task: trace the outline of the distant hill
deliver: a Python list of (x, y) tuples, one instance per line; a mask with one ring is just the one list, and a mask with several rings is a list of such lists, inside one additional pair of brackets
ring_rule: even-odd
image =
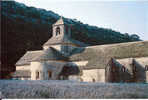
[[(30, 50), (34, 50), (41, 49), (43, 44), (51, 37), (52, 29), (52, 24), (56, 22), (60, 17), (59, 15), (51, 11), (48, 11), (44, 9), (36, 8), (32, 7), (28, 7), (24, 4), (13, 1), (5, 1), (1, 2), (1, 9), (2, 7), (1, 14), (1, 40), (2, 44), (1, 55), (1, 67), (2, 65), (1, 77), (6, 75), (7, 73), (3, 70), (15, 71), (15, 67), (14, 65), (19, 58), (24, 55), (26, 51)], [(75, 19), (64, 18), (73, 25), (72, 30), (72, 38), (86, 43), (92, 45), (108, 44), (135, 41), (139, 41), (141, 40), (138, 35), (134, 34), (132, 35), (127, 34), (129, 33), (123, 34), (122, 34), (111, 29), (100, 28), (95, 26), (91, 26), (87, 24), (83, 24), (83, 23)]]

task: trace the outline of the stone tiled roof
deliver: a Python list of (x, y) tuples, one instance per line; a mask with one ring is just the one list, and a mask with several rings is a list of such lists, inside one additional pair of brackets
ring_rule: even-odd
[(27, 51), (24, 56), (23, 56), (17, 61), (16, 66), (21, 65), (29, 65), (30, 63), (31, 60), (32, 62), (32, 58), (33, 59), (41, 54), (42, 54), (43, 51), (41, 50), (37, 51)]
[(29, 65), (31, 61), (40, 61), (55, 60), (62, 60), (60, 61), (68, 60), (68, 58), (64, 57), (61, 53), (54, 49), (55, 48), (50, 47), (50, 48), (46, 50), (36, 51), (29, 51), (22, 57), (21, 58), (16, 64), (17, 66), (22, 65)]
[(72, 24), (72, 22), (67, 19), (63, 18), (62, 16), (60, 19), (56, 21), (53, 25), (66, 24)]
[(117, 59), (117, 63), (118, 62), (127, 69), (130, 74), (132, 75), (133, 73), (133, 60), (135, 59), (131, 58), (127, 58), (129, 59)]
[[(144, 67), (143, 69), (143, 65), (140, 64), (137, 60), (133, 59), (133, 67), (137, 68), (136, 69), (135, 71), (134, 69), (134, 76), (135, 80), (133, 81), (140, 82), (146, 82), (146, 71)], [(148, 62), (148, 59), (147, 60)]]
[[(82, 42), (75, 40), (65, 35), (61, 34), (62, 35), (55, 36), (50, 38), (43, 46), (55, 45), (60, 44), (68, 44), (77, 46), (84, 47), (88, 46), (89, 45)], [(66, 19), (61, 17), (55, 24), (52, 25), (68, 24), (71, 24), (71, 21), (68, 21), (68, 18), (66, 21)]]
[[(51, 48), (46, 51), (34, 51), (28, 52), (18, 61), (16, 65), (29, 64), (31, 60), (32, 61), (36, 61), (49, 60), (68, 60), (73, 62), (74, 61), (88, 61), (88, 62), (86, 66), (82, 66), (86, 69), (90, 69), (101, 68), (99, 69), (105, 68), (110, 59), (113, 58), (117, 59), (130, 58), (148, 57), (148, 41), (140, 41), (142, 42), (137, 42), (121, 43), (117, 44), (103, 45), (98, 46), (82, 47), (78, 47), (77, 50), (75, 50), (73, 51), (77, 53), (73, 53), (70, 57), (67, 58), (62, 55), (62, 54), (55, 50), (56, 49)], [(123, 62), (122, 60), (118, 62), (122, 62), (124, 66), (124, 60)], [(130, 68), (129, 65), (126, 65), (125, 66), (129, 67), (128, 68), (128, 69)]]
[(63, 35), (58, 35), (60, 36), (52, 37), (42, 46), (56, 45), (59, 44), (68, 44), (77, 46), (84, 47), (88, 46), (89, 45), (82, 42), (78, 41), (68, 37), (63, 37)]
[(55, 60), (67, 61), (69, 59), (66, 57), (61, 53), (55, 49), (51, 47), (50, 48), (45, 50), (38, 56), (32, 59), (32, 61), (42, 61)]
[(88, 61), (87, 65), (84, 67), (89, 69), (96, 68), (105, 68), (111, 57), (112, 58), (118, 59), (127, 58), (133, 58), (144, 57), (148, 57), (148, 41), (142, 41), (140, 42), (136, 42), (122, 43), (106, 45), (94, 46), (92, 46), (84, 48), (83, 52), (78, 53), (71, 56), (69, 58), (70, 61)]

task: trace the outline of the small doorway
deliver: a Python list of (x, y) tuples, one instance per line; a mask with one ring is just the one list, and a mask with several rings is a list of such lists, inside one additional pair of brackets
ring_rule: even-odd
[(59, 75), (59, 80), (68, 80), (69, 72), (70, 72), (69, 67), (70, 66), (64, 66), (60, 74)]

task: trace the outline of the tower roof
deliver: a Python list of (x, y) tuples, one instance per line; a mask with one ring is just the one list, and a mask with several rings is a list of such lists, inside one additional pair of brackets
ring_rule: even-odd
[(69, 20), (62, 17), (60, 17), (60, 19), (56, 21), (53, 25), (53, 26), (56, 25), (69, 24), (73, 24), (69, 21), (67, 21)]
[(38, 56), (32, 59), (32, 61), (42, 61), (53, 60), (57, 60), (66, 61), (69, 59), (55, 49), (51, 47), (45, 50)]
[[(42, 46), (47, 46), (61, 44), (66, 44), (73, 45), (81, 47), (85, 47), (88, 46), (88, 45), (84, 43), (73, 39), (68, 35), (66, 34), (62, 31), (63, 33), (59, 35), (54, 36), (54, 35)], [(59, 25), (64, 25), (62, 24), (69, 26), (67, 25), (71, 25), (73, 22), (69, 19), (67, 19), (62, 17), (54, 24), (53, 25), (53, 26), (56, 25), (54, 26)]]
[(67, 36), (68, 37), (63, 37), (63, 35), (58, 35), (60, 36), (52, 37), (42, 46), (56, 45), (59, 44), (65, 44), (74, 45), (80, 47), (85, 47), (89, 45), (82, 42), (75, 40)]

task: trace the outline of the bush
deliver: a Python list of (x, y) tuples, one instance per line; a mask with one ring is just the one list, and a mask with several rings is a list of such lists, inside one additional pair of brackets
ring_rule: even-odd
[(69, 81), (60, 81), (56, 80), (52, 81), (53, 80), (31, 81), (27, 81), (13, 80), (15, 81), (9, 80), (0, 80), (0, 91), (2, 92), (3, 98), (82, 98), (80, 99), (85, 98), (148, 98), (148, 84), (144, 84), (140, 83), (141, 84), (131, 83), (96, 83), (79, 82)]

